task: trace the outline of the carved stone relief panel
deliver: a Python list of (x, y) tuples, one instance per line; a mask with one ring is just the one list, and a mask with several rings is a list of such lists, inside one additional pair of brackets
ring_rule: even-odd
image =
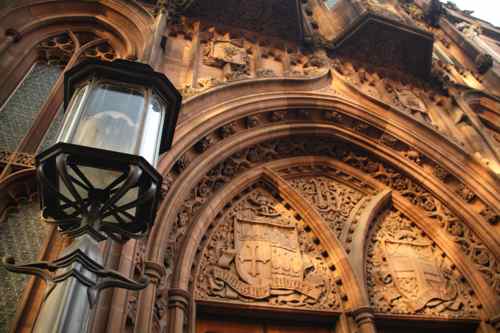
[(220, 39), (216, 39), (208, 42), (205, 46), (203, 51), (204, 53), (203, 64), (209, 66), (217, 67), (223, 70), (225, 81), (248, 78), (250, 74), (250, 57), (244, 47), (244, 40), (242, 39), (224, 40)]
[(408, 114), (419, 120), (424, 122), (433, 127), (437, 126), (430, 113), (430, 106), (437, 103), (436, 95), (430, 88), (409, 77), (401, 77), (400, 79), (394, 80), (387, 77), (380, 72), (375, 72), (373, 68), (366, 69), (355, 63), (343, 62), (337, 59), (333, 65), (336, 72), (351, 86), (365, 95), (382, 103), (391, 105), (399, 110)]
[(335, 311), (340, 309), (340, 303), (334, 275), (326, 258), (324, 250), (311, 230), (290, 206), (282, 203), (262, 187), (258, 186), (236, 201), (218, 220), (203, 249), (195, 281), (195, 294), (197, 300), (232, 302), (268, 306), (276, 306), (326, 311)]
[(403, 314), (410, 314), (445, 317), (474, 318), (478, 316), (478, 301), (470, 294), (471, 289), (467, 282), (453, 264), (439, 248), (413, 223), (399, 211), (391, 210), (381, 215), (368, 244), (366, 269), (370, 300), (376, 311)]
[(359, 204), (366, 195), (357, 190), (347, 186), (329, 177), (321, 176), (306, 176), (304, 177), (299, 177), (289, 180), (290, 185), (318, 210), (318, 212), (328, 224), (331, 230), (336, 234), (338, 239), (342, 240), (351, 222), (351, 218), (359, 208)]
[[(192, 190), (177, 213), (177, 218), (165, 248), (167, 255), (165, 265), (167, 276), (171, 273), (173, 262), (186, 231), (203, 205), (213, 193), (220, 189), (235, 176), (259, 163), (290, 157), (301, 156), (328, 156), (343, 162), (370, 175), (393, 190), (404, 196), (410, 203), (424, 211), (427, 217), (433, 221), (441, 228), (446, 231), (451, 240), (459, 245), (464, 255), (470, 259), (497, 295), (500, 295), (500, 266), (494, 255), (460, 217), (451, 211), (446, 204), (439, 200), (422, 185), (407, 175), (400, 172), (394, 167), (363, 151), (354, 149), (348, 149), (345, 142), (317, 137), (297, 137), (263, 142), (235, 153), (229, 158), (221, 162), (209, 171)], [(390, 145), (393, 149), (399, 145), (398, 141), (389, 135), (383, 133), (380, 139), (381, 143)], [(337, 114), (342, 120), (345, 115)]]

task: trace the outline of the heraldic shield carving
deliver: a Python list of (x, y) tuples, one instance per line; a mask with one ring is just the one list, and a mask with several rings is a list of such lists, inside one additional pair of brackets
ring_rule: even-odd
[(331, 310), (337, 309), (339, 305), (332, 274), (321, 255), (322, 250), (305, 232), (303, 222), (296, 218), (296, 213), (286, 208), (263, 189), (258, 188), (242, 199), (224, 215), (205, 246), (198, 275), (196, 293), (198, 299), (209, 300), (222, 300), (263, 303), (263, 304)]
[(454, 300), (458, 295), (458, 291), (455, 285), (448, 283), (434, 261), (432, 250), (430, 242), (416, 242), (412, 243), (401, 241), (393, 241), (385, 240), (382, 244), (385, 257), (388, 264), (389, 273), (393, 280), (395, 286), (404, 298), (408, 300), (407, 304), (410, 309), (416, 312), (421, 310), (432, 302), (441, 303)]
[(368, 259), (367, 266), (369, 292), (372, 304), (380, 312), (386, 312), (429, 315), (444, 317), (463, 317), (478, 318), (477, 301), (469, 292), (470, 287), (444, 253), (407, 218), (398, 211), (394, 210), (383, 215), (373, 234), (367, 253)]

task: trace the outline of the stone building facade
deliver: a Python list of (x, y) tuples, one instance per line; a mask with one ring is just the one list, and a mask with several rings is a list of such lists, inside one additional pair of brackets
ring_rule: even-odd
[[(163, 196), (155, 225), (146, 239), (120, 244), (109, 242), (102, 246), (107, 266), (131, 277), (148, 276), (152, 282), (140, 293), (116, 289), (103, 291), (92, 311), (91, 332), (197, 332), (201, 333), (326, 332), (344, 333), (405, 332), (500, 332), (500, 29), (449, 3), (421, 0), (175, 0), (143, 1), (121, 0), (23, 0), (2, 2), (0, 10), (0, 248), (0, 256), (12, 255), (21, 261), (55, 258), (68, 243), (40, 219), (33, 156), (53, 144), (62, 120), (63, 72), (84, 59), (126, 59), (144, 62), (167, 75), (184, 97), (172, 149), (161, 157), (158, 169), (163, 176)], [(0, 268), (0, 331), (30, 332), (44, 298), (45, 285), (41, 281), (11, 274)]]

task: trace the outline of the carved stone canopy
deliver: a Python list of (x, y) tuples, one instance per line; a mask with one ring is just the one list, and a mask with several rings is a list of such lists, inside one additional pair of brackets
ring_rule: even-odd
[(378, 0), (365, 1), (361, 4), (350, 0), (339, 0), (339, 4), (334, 9), (332, 13), (335, 22), (342, 22), (342, 29), (338, 31), (330, 42), (332, 49), (344, 56), (355, 58), (361, 61), (378, 66), (395, 68), (418, 77), (426, 78), (430, 74), (432, 62), (433, 38), (432, 34), (422, 30), (409, 21), (405, 14), (397, 11), (395, 6), (392, 10), (382, 10)]
[(302, 24), (302, 17), (298, 1), (296, 0), (259, 0), (250, 1), (232, 0), (219, 0), (215, 1), (199, 0), (193, 0), (186, 8), (183, 14), (211, 22), (216, 22), (237, 28), (244, 29), (274, 37), (282, 38), (288, 40), (299, 41), (303, 39)]

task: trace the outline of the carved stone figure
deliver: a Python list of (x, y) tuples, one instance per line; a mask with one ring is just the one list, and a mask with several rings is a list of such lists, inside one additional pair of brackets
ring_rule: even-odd
[(246, 50), (243, 46), (243, 40), (214, 40), (205, 45), (203, 63), (206, 65), (220, 68), (224, 70), (224, 77), (228, 80), (242, 79), (249, 76), (249, 57)]

